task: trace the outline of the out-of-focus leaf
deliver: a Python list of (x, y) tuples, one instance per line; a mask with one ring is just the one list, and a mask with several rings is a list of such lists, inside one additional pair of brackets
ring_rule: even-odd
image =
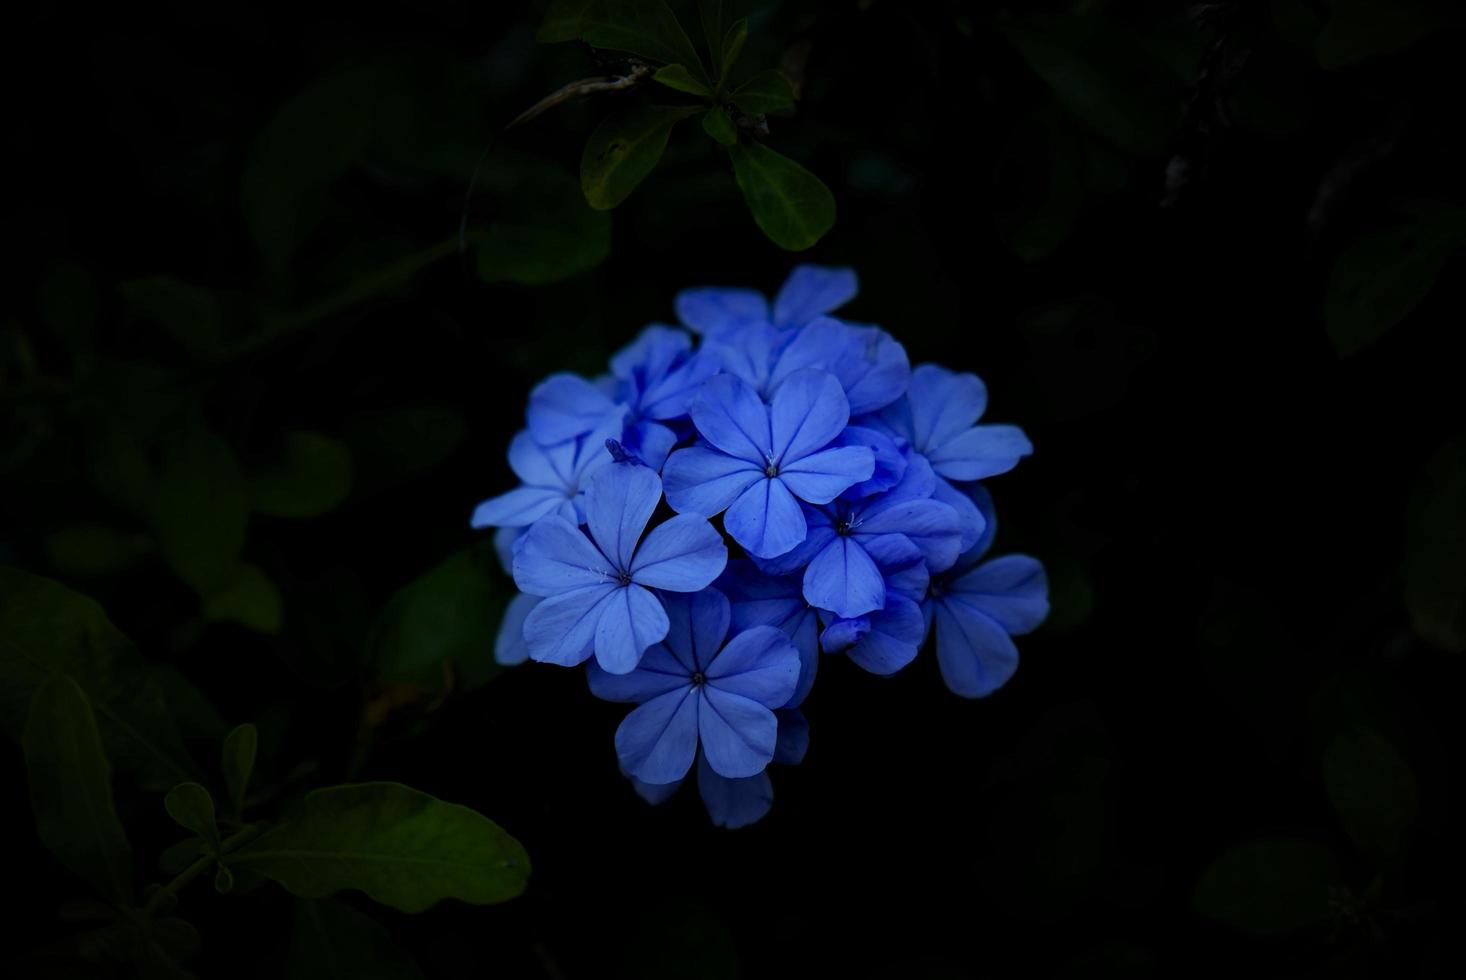
[(344, 439), (351, 451), (355, 464), (357, 483), (378, 488), (408, 479), (446, 459), (461, 444), (466, 432), (466, 426), (461, 416), (452, 410), (441, 406), (423, 406), (361, 412), (349, 418), (344, 425)]
[(737, 142), (737, 130), (736, 126), (723, 108), (716, 106), (704, 113), (702, 125), (705, 132), (722, 145), (731, 146)]
[(544, 18), (536, 32), (536, 40), (542, 43), (553, 43), (577, 40), (580, 36), (587, 11), (591, 8), (595, 0), (550, 0), (545, 12)]
[(698, 111), (697, 107), (675, 107), (642, 104), (627, 111), (611, 114), (597, 126), (586, 143), (581, 160), (581, 188), (587, 202), (598, 211), (616, 207), (650, 174), (662, 156), (672, 129), (679, 121)]
[(221, 756), (221, 768), (229, 800), (237, 817), (244, 810), (248, 789), (256, 761), (258, 750), (258, 731), (255, 725), (246, 722), (231, 730), (224, 740)]
[(1334, 264), (1325, 300), (1325, 318), (1329, 335), (1337, 352), (1343, 357), (1363, 349), (1407, 317), (1423, 301), (1450, 258), (1466, 245), (1466, 209), (1451, 206), (1422, 207), (1409, 219), (1388, 228), (1367, 233), (1347, 246)]
[(192, 832), (204, 840), (213, 853), (218, 853), (220, 845), (214, 802), (208, 790), (197, 782), (186, 782), (176, 786), (164, 797), (164, 806), (170, 817), (183, 828)]
[(1329, 796), (1346, 830), (1364, 852), (1381, 861), (1396, 859), (1402, 854), (1418, 810), (1418, 796), (1414, 775), (1409, 765), (1389, 742), (1373, 731), (1359, 729), (1339, 734), (1329, 745), (1323, 759), (1324, 777)]
[(533, 286), (549, 284), (579, 275), (599, 265), (610, 252), (611, 216), (589, 207), (569, 176), (554, 168), (542, 167), (525, 174), (511, 194), (502, 195), (493, 220), (478, 237), (477, 270), (486, 282), (515, 282)]
[(701, 97), (711, 97), (712, 91), (685, 66), (680, 64), (662, 66), (653, 76), (654, 80), (667, 87), (677, 91)]
[(92, 346), (100, 302), (92, 276), (84, 269), (74, 264), (64, 263), (51, 269), (41, 284), (40, 297), (41, 310), (48, 328), (61, 339), (74, 356), (82, 357)]
[(1047, 562), (1051, 611), (1043, 625), (1045, 631), (1058, 632), (1072, 630), (1084, 624), (1092, 613), (1094, 602), (1093, 588), (1082, 564), (1072, 557), (1060, 557)]
[(125, 282), (121, 288), (124, 299), (135, 317), (157, 324), (178, 344), (195, 356), (207, 355), (218, 349), (223, 339), (223, 322), (217, 299), (207, 290), (169, 276), (155, 276)]
[(176, 697), (162, 679), (187, 688), (186, 681), (145, 662), (94, 601), (52, 581), (11, 568), (0, 567), (0, 727), (19, 742), (31, 700), (53, 674), (68, 674), (87, 693), (94, 707), (107, 755), (117, 767), (138, 775), (149, 785), (165, 788), (192, 778), (192, 768), (169, 708)]
[(256, 512), (272, 516), (300, 518), (316, 516), (334, 508), (349, 494), (352, 481), (351, 453), (344, 445), (317, 432), (292, 431), (286, 433), (282, 456), (270, 465), (249, 474), (248, 487), (252, 509)]
[(636, 977), (640, 980), (677, 980), (694, 977), (704, 980), (734, 980), (743, 975), (739, 968), (736, 942), (731, 929), (714, 911), (695, 900), (666, 901), (640, 920), (640, 928), (626, 938), (619, 976)]
[(102, 495), (142, 520), (149, 516), (154, 492), (154, 476), (143, 448), (133, 431), (114, 420), (107, 419), (98, 422), (86, 437), (86, 456), (89, 474), (93, 484)]
[(179, 577), (205, 596), (230, 584), (237, 572), (240, 553), (244, 545), (249, 512), (249, 501), (238, 462), (226, 442), (195, 418), (180, 426), (165, 443), (163, 467), (158, 479), (152, 517), (162, 552)]
[(554, 0), (537, 34), (539, 41), (550, 42), (580, 39), (596, 48), (628, 52), (662, 64), (682, 63), (703, 72), (697, 52), (682, 26), (664, 0)]
[(273, 581), (257, 566), (245, 563), (238, 566), (235, 576), (228, 584), (205, 596), (202, 602), (202, 613), (204, 620), (212, 622), (233, 622), (265, 634), (277, 634), (283, 626), (283, 599)]
[(211, 853), (209, 844), (200, 837), (190, 837), (166, 848), (160, 856), (158, 863), (159, 869), (166, 875), (172, 877), (181, 873), (196, 862), (199, 858)]
[(1082, 157), (1078, 139), (1064, 120), (1049, 113), (1016, 131), (1000, 157), (997, 169), (997, 199), (1001, 202), (995, 216), (1000, 237), (1009, 250), (1022, 259), (1033, 261), (1050, 256), (1067, 240), (1083, 202), (1080, 167)]
[(1238, 845), (1222, 853), (1202, 874), (1193, 897), (1194, 906), (1203, 915), (1255, 934), (1278, 934), (1324, 922), (1330, 917), (1330, 904), (1341, 877), (1333, 854), (1324, 844), (1303, 840), (1275, 840)]
[(1427, 464), (1412, 492), (1408, 509), (1408, 536), (1405, 569), (1406, 602), (1414, 632), (1429, 644), (1454, 653), (1466, 652), (1466, 440), (1458, 439), (1439, 449)]
[(444, 662), (452, 662), (466, 678), (482, 682), (498, 672), (491, 653), (503, 604), (501, 574), (492, 555), (481, 549), (469, 549), (453, 555), (400, 590), (388, 603), (373, 631), (369, 644), (378, 679), (384, 682), (438, 686)]
[(1330, 0), (1328, 18), (1317, 40), (1318, 63), (1325, 69), (1344, 68), (1373, 58), (1398, 53), (1433, 32), (1445, 19), (1450, 6), (1435, 0)]
[[(748, 36), (747, 19), (740, 19), (730, 26), (721, 42), (722, 53), (721, 58), (721, 65), (717, 70), (720, 89), (739, 59), (746, 44)], [(716, 47), (717, 39), (709, 38), (710, 49)]]
[(46, 544), (47, 556), (51, 566), (65, 573), (77, 575), (97, 576), (122, 571), (132, 567), (154, 550), (150, 540), (135, 534), (126, 534), (104, 526), (91, 524), (81, 524), (61, 529), (47, 537)]
[(778, 246), (793, 251), (807, 249), (817, 242), (834, 224), (836, 211), (834, 197), (822, 181), (799, 164), (757, 142), (729, 147), (738, 185), (759, 227)]
[(88, 881), (101, 896), (120, 904), (131, 902), (133, 880), (132, 851), (115, 809), (111, 786), (111, 772), (90, 703), (82, 690), (68, 676), (57, 673), (39, 690), (30, 708), (23, 739), (32, 806), (41, 840), (69, 870)]
[(505, 901), (523, 892), (529, 872), (529, 858), (521, 845), (489, 819), (466, 807), (447, 803), (402, 785), (382, 782), (332, 787), (308, 793), (299, 812), (225, 858), (232, 867), (264, 874), (301, 898), (321, 898), (349, 888), (362, 891), (375, 900), (405, 912), (421, 912), (444, 898), (456, 898), (474, 905)]
[(792, 107), (794, 103), (794, 91), (788, 79), (778, 70), (765, 70), (754, 75), (734, 89), (729, 98), (739, 109), (752, 114), (776, 112)]
[(359, 978), (363, 980), (419, 980), (423, 976), (412, 957), (395, 944), (387, 930), (377, 921), (342, 902), (330, 899), (297, 900), (294, 932), (285, 974), (287, 980), (321, 980), (325, 978)]

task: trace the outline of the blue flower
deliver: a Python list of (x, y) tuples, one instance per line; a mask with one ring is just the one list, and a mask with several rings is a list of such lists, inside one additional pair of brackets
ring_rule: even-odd
[(690, 401), (702, 384), (720, 370), (718, 355), (706, 350), (693, 353), (691, 338), (682, 330), (653, 324), (644, 330), (635, 340), (612, 357), (611, 368), (615, 378), (614, 399), (626, 407), (621, 441), (651, 467), (659, 470), (680, 436), (665, 423), (687, 417)]
[(668, 618), (661, 599), (652, 589), (690, 593), (706, 587), (722, 572), (728, 556), (720, 534), (707, 521), (691, 516), (675, 516), (641, 536), (661, 496), (661, 480), (649, 468), (620, 462), (598, 471), (586, 492), (585, 507), (589, 534), (557, 514), (544, 517), (529, 529), (513, 558), (513, 576), (521, 591), (545, 598), (525, 617), (524, 633), (532, 659), (570, 666), (583, 662), (594, 652), (597, 662), (608, 672), (623, 674), (634, 670), (644, 650), (667, 636)]
[(764, 574), (745, 558), (731, 560), (716, 585), (730, 599), (732, 629), (738, 633), (755, 626), (774, 626), (784, 631), (800, 655), (800, 673), (795, 692), (788, 703), (791, 708), (801, 704), (813, 686), (818, 665), (820, 628), (816, 610), (803, 598), (801, 576), (793, 575), (776, 577)]
[(675, 309), (681, 321), (696, 333), (712, 339), (730, 329), (755, 324), (772, 326), (784, 330), (802, 326), (816, 317), (833, 311), (854, 297), (859, 289), (855, 270), (803, 264), (795, 267), (770, 306), (764, 295), (755, 290), (742, 288), (704, 287), (682, 290), (675, 299)]
[(623, 771), (646, 783), (661, 784), (679, 781), (689, 770), (700, 746), (714, 772), (730, 778), (754, 777), (773, 759), (778, 724), (772, 709), (783, 706), (793, 694), (799, 673), (799, 656), (782, 631), (766, 625), (740, 632), (724, 645), (730, 623), (729, 600), (713, 588), (688, 596), (668, 596), (666, 612), (671, 624), (664, 641), (651, 648), (635, 671), (617, 676), (592, 666), (587, 674), (592, 692), (605, 700), (635, 702), (640, 705), (624, 719), (616, 734), (616, 748)]
[(471, 527), (518, 528), (528, 526), (547, 514), (555, 513), (574, 523), (584, 523), (583, 492), (591, 477), (611, 460), (604, 447), (605, 438), (620, 432), (613, 420), (602, 419), (602, 428), (547, 447), (536, 442), (529, 430), (522, 430), (511, 440), (508, 456), (511, 469), (523, 482), (521, 486), (479, 504), (471, 517)]
[(727, 375), (716, 375), (705, 384), (691, 406), (691, 418), (706, 443), (673, 452), (664, 469), (668, 502), (675, 511), (709, 518), (725, 510), (724, 527), (730, 535), (752, 555), (768, 559), (786, 553), (805, 540), (807, 529), (799, 501), (827, 503), (852, 484), (871, 478), (875, 464), (872, 450), (864, 446), (830, 446), (848, 422), (848, 403), (838, 381), (825, 371), (807, 370), (790, 375), (768, 406), (744, 382)]
[(611, 427), (607, 437), (619, 438), (618, 433), (627, 412), (627, 406), (613, 399), (614, 386), (609, 380), (598, 384), (571, 373), (559, 373), (550, 376), (532, 389), (526, 414), (528, 429), (534, 440), (542, 446), (551, 446)]
[(1031, 632), (1047, 617), (1049, 606), (1046, 574), (1041, 563), (1026, 555), (1008, 555), (982, 562), (995, 530), (990, 497), (978, 487), (975, 506), (985, 514), (988, 531), (948, 572), (932, 578), (923, 610), (928, 625), (935, 628), (937, 660), (945, 683), (955, 694), (972, 698), (983, 697), (1002, 687), (1017, 669), (1018, 652), (1010, 637)]
[(948, 481), (966, 482), (980, 480), (1009, 471), (1034, 448), (1020, 427), (1010, 425), (976, 424), (988, 405), (986, 387), (975, 374), (954, 372), (936, 365), (926, 364), (914, 369), (906, 397), (882, 410), (874, 420), (908, 443), (912, 451), (927, 459), (939, 479), (933, 496), (958, 510), (964, 520), (963, 549), (969, 549), (983, 530), (970, 499)]
[(530, 659), (529, 647), (524, 634), (524, 623), (530, 613), (543, 599), (538, 596), (518, 592), (510, 601), (503, 614), (495, 642), (494, 651), (495, 662), (502, 666), (515, 666)]
[(907, 666), (916, 656), (927, 635), (927, 626), (920, 603), (927, 593), (930, 578), (924, 557), (913, 543), (903, 548), (888, 549), (880, 570), (885, 584), (885, 603), (882, 608), (852, 619), (834, 619), (821, 635), (819, 644), (826, 653), (843, 653), (858, 666), (877, 675), (890, 675)]

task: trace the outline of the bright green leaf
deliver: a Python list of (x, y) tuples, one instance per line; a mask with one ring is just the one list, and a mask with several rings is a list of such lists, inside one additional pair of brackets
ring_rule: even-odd
[(1278, 934), (1327, 921), (1340, 875), (1333, 853), (1323, 844), (1302, 840), (1280, 840), (1242, 844), (1225, 851), (1204, 871), (1194, 893), (1194, 905), (1201, 914), (1254, 934)]
[(1350, 355), (1366, 347), (1403, 320), (1426, 298), (1449, 259), (1466, 245), (1466, 209), (1454, 207), (1420, 209), (1412, 218), (1391, 227), (1367, 233), (1346, 247), (1335, 262), (1325, 300), (1325, 319), (1330, 338), (1340, 356)]
[(480, 550), (466, 550), (453, 555), (400, 590), (387, 604), (368, 642), (379, 680), (388, 683), (413, 683), (437, 686), (445, 662), (453, 663), (464, 677), (483, 681), (498, 671), (491, 653), (503, 605), (501, 575), (492, 556)]
[(641, 105), (626, 112), (619, 112), (604, 119), (592, 133), (584, 149), (581, 162), (581, 187), (587, 202), (599, 211), (616, 207), (650, 174), (660, 160), (673, 125), (697, 111), (697, 107), (676, 107)]
[(286, 433), (282, 454), (269, 465), (249, 474), (248, 485), (252, 508), (255, 512), (277, 517), (298, 518), (317, 516), (333, 509), (349, 494), (352, 481), (352, 464), (350, 451), (342, 444), (317, 432), (295, 430)]
[(173, 433), (165, 444), (163, 469), (159, 476), (152, 517), (162, 552), (180, 578), (204, 595), (228, 585), (235, 577), (246, 534), (249, 508), (240, 468), (230, 447), (199, 420), (190, 420)]
[(232, 867), (264, 874), (301, 898), (321, 898), (346, 889), (360, 890), (378, 902), (406, 912), (420, 912), (447, 898), (457, 898), (473, 905), (505, 901), (522, 893), (530, 870), (528, 856), (521, 845), (489, 819), (466, 807), (447, 803), (402, 785), (384, 782), (332, 787), (308, 793), (299, 812), (225, 858)]
[(712, 93), (705, 83), (694, 76), (683, 64), (671, 64), (661, 68), (654, 74), (654, 80), (671, 89), (696, 96), (710, 98)]
[(46, 540), (46, 553), (51, 566), (62, 572), (75, 575), (98, 576), (126, 570), (132, 567), (153, 550), (152, 542), (140, 535), (123, 533), (101, 525), (83, 524), (64, 528), (50, 535)]
[(375, 920), (340, 901), (323, 899), (319, 900), (298, 900), (296, 904), (295, 927), (286, 968), (285, 980), (321, 980), (325, 978), (351, 978), (355, 980), (421, 980), (422, 974), (410, 955), (395, 944), (387, 930)]
[(794, 103), (794, 94), (792, 86), (785, 75), (775, 70), (765, 70), (756, 74), (737, 87), (728, 97), (733, 103), (745, 112), (753, 114), (775, 112), (792, 107)]
[[(722, 63), (719, 72), (719, 86), (720, 90), (739, 58), (746, 44), (748, 34), (747, 19), (740, 19), (729, 28), (721, 42), (722, 53), (721, 58)], [(710, 40), (710, 46), (714, 43)]]
[(722, 145), (731, 146), (737, 142), (737, 127), (723, 108), (715, 106), (704, 114), (702, 126), (705, 132)]
[(212, 853), (219, 853), (220, 841), (214, 803), (211, 795), (205, 787), (195, 782), (186, 782), (178, 785), (169, 791), (164, 800), (165, 809), (171, 818), (183, 828), (192, 832), (204, 840)]
[(1408, 535), (1404, 573), (1407, 607), (1414, 632), (1431, 645), (1453, 653), (1466, 653), (1466, 440), (1457, 440), (1436, 451), (1412, 490), (1408, 511)]
[(802, 166), (759, 143), (738, 144), (729, 148), (738, 184), (757, 224), (776, 245), (794, 251), (809, 248), (832, 227), (835, 220), (835, 201), (829, 189), (816, 177)]
[(210, 622), (233, 622), (269, 636), (279, 633), (283, 625), (283, 601), (278, 589), (270, 578), (257, 566), (245, 563), (238, 566), (235, 576), (228, 584), (204, 597), (201, 609), (203, 618)]
[(56, 674), (35, 694), (23, 738), (32, 806), (40, 839), (69, 870), (87, 880), (104, 898), (123, 904), (131, 902), (133, 874), (131, 849), (115, 809), (111, 786), (111, 768), (104, 752), (93, 711), (84, 692), (68, 676)]
[(223, 339), (223, 322), (217, 299), (210, 291), (168, 276), (154, 276), (123, 283), (121, 289), (125, 302), (135, 317), (157, 324), (178, 344), (195, 356), (207, 355), (218, 349)]
[(1347, 832), (1365, 853), (1380, 861), (1395, 859), (1401, 855), (1418, 810), (1417, 786), (1411, 768), (1390, 743), (1373, 731), (1362, 729), (1342, 733), (1334, 738), (1325, 751), (1323, 763), (1324, 777), (1329, 796)]
[(221, 767), (228, 796), (236, 816), (241, 815), (244, 809), (249, 785), (255, 766), (258, 750), (258, 731), (255, 725), (246, 722), (231, 730), (224, 739), (221, 757)]

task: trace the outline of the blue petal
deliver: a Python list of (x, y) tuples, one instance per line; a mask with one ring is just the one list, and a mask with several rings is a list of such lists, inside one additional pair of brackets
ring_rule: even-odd
[(833, 611), (840, 618), (854, 618), (883, 607), (885, 602), (885, 585), (876, 564), (859, 543), (847, 536), (837, 536), (810, 562), (803, 579), (804, 595), (812, 606)]
[(874, 469), (871, 477), (850, 487), (845, 495), (850, 499), (857, 499), (887, 490), (897, 485), (903, 476), (907, 467), (907, 458), (890, 434), (875, 428), (855, 425), (849, 425), (834, 442), (833, 446), (866, 446), (872, 450), (874, 457)]
[(683, 290), (676, 296), (674, 304), (678, 319), (696, 333), (712, 337), (731, 327), (753, 321), (766, 321), (769, 314), (767, 301), (759, 291), (743, 288), (701, 287)]
[(619, 417), (624, 411), (624, 407), (616, 405), (608, 396), (588, 380), (572, 374), (555, 374), (542, 382), (532, 390), (526, 416), (532, 437), (542, 445), (550, 446), (598, 429), (605, 424), (608, 417)]
[(656, 422), (642, 421), (626, 427), (622, 434), (623, 450), (638, 458), (650, 469), (657, 472), (661, 471), (669, 454), (678, 440), (677, 435), (669, 428)]
[(837, 619), (830, 623), (820, 635), (820, 648), (827, 653), (841, 653), (861, 640), (872, 628), (868, 615), (849, 619)]
[(826, 504), (853, 485), (869, 478), (874, 471), (875, 457), (871, 449), (864, 446), (835, 446), (803, 457), (792, 464), (781, 466), (779, 477), (796, 496), (811, 503)]
[(1044, 621), (1049, 611), (1048, 586), (1044, 566), (1031, 556), (1014, 554), (1002, 556), (985, 563), (951, 582), (948, 587), (948, 593), (960, 594), (961, 600), (975, 606), (1011, 634), (1020, 635), (1033, 631)]
[(603, 554), (619, 569), (628, 568), (640, 537), (661, 496), (661, 479), (647, 467), (621, 462), (600, 470), (592, 479), (586, 494), (585, 506), (589, 531)]
[(697, 770), (697, 786), (713, 825), (734, 830), (755, 823), (766, 815), (772, 806), (773, 792), (771, 781), (766, 773), (738, 779), (724, 777), (713, 771), (703, 754), (699, 759)]
[(563, 491), (537, 487), (522, 486), (482, 502), (475, 509), (470, 522), (472, 528), (499, 527), (522, 527), (532, 524), (542, 517), (555, 511), (567, 498)]
[(827, 372), (807, 368), (790, 375), (774, 394), (769, 411), (773, 455), (783, 468), (825, 447), (845, 428), (849, 418), (849, 403), (837, 379)]
[(545, 597), (584, 586), (607, 584), (614, 576), (614, 570), (604, 556), (577, 526), (556, 515), (551, 515), (540, 520), (528, 530), (513, 560), (513, 578), (521, 591)]
[(959, 566), (968, 561), (968, 556), (979, 557), (987, 548), (995, 531), (995, 524), (974, 501), (975, 492), (987, 493), (976, 483), (967, 490), (955, 487), (945, 479), (938, 478), (933, 493), (933, 498), (952, 507), (958, 514), (961, 529), (960, 544), (963, 553), (957, 564)]
[(523, 631), (531, 659), (565, 666), (575, 666), (590, 657), (601, 612), (619, 590), (609, 584), (575, 589), (544, 599), (529, 612), (524, 623)]
[(614, 354), (610, 360), (611, 371), (618, 378), (637, 382), (639, 390), (645, 392), (647, 384), (661, 379), (670, 371), (681, 356), (691, 350), (692, 340), (686, 332), (665, 325), (653, 324), (643, 329), (633, 341)]
[(609, 673), (624, 674), (635, 670), (645, 650), (653, 644), (661, 642), (668, 633), (668, 618), (660, 600), (650, 591), (636, 584), (617, 589), (617, 594), (604, 604), (597, 626), (594, 644), (597, 663)]
[(675, 592), (695, 592), (710, 585), (723, 570), (727, 560), (727, 548), (717, 530), (703, 518), (691, 515), (676, 515), (651, 530), (634, 556), (629, 569), (633, 581), (643, 586)]
[(790, 341), (793, 334), (778, 329), (766, 323), (751, 323), (724, 332), (706, 343), (704, 349), (718, 359), (721, 370), (743, 381), (761, 396), (767, 397), (774, 387), (772, 379), (781, 352)]
[(948, 595), (931, 603), (934, 611), (937, 659), (944, 681), (949, 689), (960, 696), (974, 698), (986, 696), (1001, 687), (1015, 673), (1018, 662), (1018, 652), (1007, 632), (996, 622), (976, 609)]
[(983, 479), (1012, 470), (1022, 458), (1032, 453), (1033, 446), (1021, 428), (1010, 425), (978, 425), (964, 431), (928, 451), (927, 457), (936, 472), (949, 480), (968, 481)]
[(669, 505), (677, 512), (711, 517), (723, 511), (749, 487), (765, 477), (763, 470), (749, 461), (702, 446), (696, 445), (675, 451), (668, 458), (663, 472), (664, 486)]
[(709, 685), (700, 687), (700, 705), (697, 713), (698, 733), (709, 764), (718, 774), (732, 778), (752, 776), (762, 771), (772, 759), (777, 733), (777, 720), (770, 709), (752, 700)]
[(772, 558), (787, 553), (806, 539), (807, 527), (800, 505), (780, 479), (765, 479), (756, 482), (745, 490), (728, 509), (724, 516), (724, 527), (730, 536), (752, 555), (762, 558)]
[(932, 571), (941, 571), (951, 567), (961, 553), (962, 523), (958, 513), (948, 505), (932, 499), (908, 499), (889, 506), (872, 507), (862, 512), (858, 536), (899, 534), (909, 539), (920, 549)]
[(925, 638), (926, 626), (922, 610), (914, 601), (896, 593), (889, 593), (885, 609), (869, 615), (870, 630), (846, 651), (850, 660), (869, 672), (881, 675), (889, 675), (903, 668), (913, 660)]
[(778, 722), (778, 731), (774, 762), (783, 765), (797, 765), (802, 762), (808, 750), (810, 738), (808, 722), (801, 711), (791, 708), (775, 711)]
[(714, 659), (728, 634), (731, 612), (730, 603), (720, 591), (711, 588), (692, 593), (669, 593), (664, 600), (670, 623), (669, 630), (665, 644), (687, 675), (703, 670)]
[(824, 267), (811, 264), (801, 264), (793, 269), (776, 296), (773, 305), (772, 322), (782, 327), (801, 326), (816, 317), (838, 308), (854, 297), (858, 291), (858, 280), (854, 270), (847, 267)]
[(587, 679), (590, 690), (598, 698), (609, 701), (641, 703), (676, 689), (691, 686), (691, 674), (669, 649), (665, 641), (647, 648), (636, 670), (623, 674), (611, 674), (593, 661), (587, 665)]
[(919, 549), (913, 545), (911, 550), (915, 555), (915, 560), (889, 562), (876, 558), (886, 580), (888, 599), (891, 593), (898, 593), (919, 602), (927, 593), (931, 577), (927, 564)]
[(754, 557), (753, 562), (765, 574), (775, 576), (789, 575), (802, 569), (836, 537), (829, 508), (804, 505), (802, 510), (807, 529), (804, 542), (782, 555), (769, 559)]
[[(518, 431), (509, 443), (508, 458), (510, 468), (523, 483), (534, 486), (551, 487), (563, 485), (564, 475), (554, 464), (546, 448), (535, 441), (529, 429)], [(573, 455), (574, 441), (563, 444)]]
[(875, 327), (850, 327), (853, 332), (842, 358), (834, 364), (833, 371), (840, 380), (849, 400), (851, 413), (873, 412), (890, 404), (907, 392), (910, 380), (911, 370), (905, 348), (886, 332)]
[(803, 703), (812, 689), (816, 677), (820, 653), (818, 640), (819, 630), (818, 617), (813, 609), (806, 607), (798, 618), (779, 625), (789, 637), (799, 655), (800, 669), (794, 692), (785, 703), (785, 707), (794, 708)]
[(699, 433), (715, 447), (730, 455), (754, 462), (761, 467), (773, 459), (768, 411), (753, 389), (737, 378), (727, 375), (717, 375), (706, 382), (692, 402), (689, 412)]
[(506, 528), (497, 529), (493, 536), (493, 546), (495, 553), (504, 572), (512, 577), (513, 571), (513, 560), (528, 529), (524, 528)]
[(709, 686), (744, 697), (770, 708), (783, 706), (793, 694), (798, 680), (800, 666), (798, 654), (783, 631), (773, 626), (758, 626), (737, 634), (714, 658), (704, 672)]
[(684, 363), (654, 382), (642, 393), (640, 405), (643, 416), (654, 419), (670, 419), (688, 414), (692, 399), (707, 379), (717, 374), (721, 367), (719, 356), (713, 351), (700, 351), (692, 356)]
[(936, 365), (926, 364), (916, 368), (912, 373), (907, 396), (910, 406), (913, 448), (923, 453), (948, 441), (974, 424), (986, 409), (987, 397), (985, 385), (975, 374), (953, 372)]
[(690, 769), (698, 745), (700, 696), (689, 687), (661, 695), (644, 703), (630, 713), (619, 726), (614, 739), (622, 772), (648, 783), (663, 784), (680, 780)]
[(518, 593), (510, 601), (502, 617), (495, 642), (494, 653), (495, 662), (504, 666), (513, 666), (529, 660), (529, 650), (524, 634), (524, 623), (531, 611), (542, 601), (541, 597)]
[(633, 776), (625, 776), (632, 785), (635, 792), (646, 802), (651, 805), (659, 805), (671, 798), (682, 785), (681, 780), (663, 784), (654, 784), (645, 782)]

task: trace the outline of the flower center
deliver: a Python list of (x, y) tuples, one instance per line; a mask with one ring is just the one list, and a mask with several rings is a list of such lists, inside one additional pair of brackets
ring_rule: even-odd
[(632, 582), (632, 578), (631, 574), (628, 570), (622, 569), (616, 572), (615, 578), (619, 585), (624, 586), (629, 586)]
[(693, 686), (700, 686), (704, 685), (706, 681), (706, 677), (704, 673), (700, 671), (693, 673), (691, 678)]
[(779, 469), (777, 461), (771, 456), (766, 456), (766, 465), (764, 468), (764, 472), (767, 477), (772, 478), (779, 476)]

